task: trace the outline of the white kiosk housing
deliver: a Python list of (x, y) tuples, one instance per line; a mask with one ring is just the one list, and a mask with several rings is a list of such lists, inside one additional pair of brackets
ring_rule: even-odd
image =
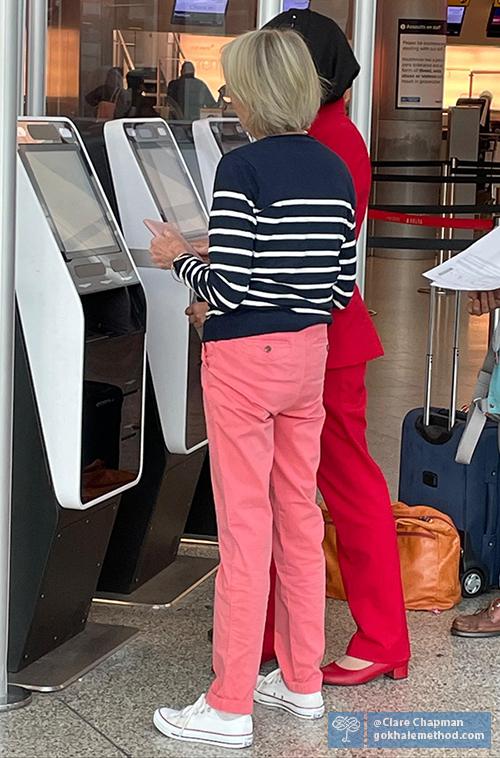
[[(18, 683), (34, 689), (61, 689), (113, 650), (105, 627), (85, 624), (112, 530), (121, 494), (135, 486), (141, 478), (143, 448), (146, 310), (144, 293), (136, 269), (78, 133), (70, 121), (60, 118), (31, 118), (18, 121), (18, 160), (16, 248), (16, 346), (14, 412), (14, 444), (9, 668)], [(68, 657), (59, 669), (57, 650), (64, 642)]]
[(192, 131), (204, 190), (206, 207), (211, 209), (215, 176), (218, 164), (222, 156), (229, 152), (250, 142), (250, 138), (243, 128), (239, 120), (232, 118), (208, 118), (193, 122)]
[(106, 123), (104, 135), (124, 234), (145, 286), (148, 305), (148, 356), (166, 444), (170, 453), (189, 454), (207, 444), (200, 384), (192, 379), (200, 372), (200, 340), (189, 324), (184, 310), (193, 302), (193, 295), (184, 285), (175, 280), (170, 271), (158, 270), (151, 262), (149, 251), (151, 233), (143, 224), (144, 219), (168, 221), (176, 225), (189, 242), (206, 241), (208, 230), (207, 213), (178, 147), (167, 124), (161, 118), (146, 121), (138, 120), (117, 120)]

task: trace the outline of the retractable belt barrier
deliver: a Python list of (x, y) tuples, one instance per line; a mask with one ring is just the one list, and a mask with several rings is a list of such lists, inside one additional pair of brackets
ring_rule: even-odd
[(461, 252), (471, 245), (471, 240), (458, 240), (453, 239), (449, 240), (420, 238), (408, 238), (375, 236), (369, 237), (368, 246), (372, 248), (400, 249), (405, 250), (444, 251), (451, 252)]
[[(439, 229), (462, 229), (489, 232), (495, 227), (495, 221), (491, 219), (467, 219), (447, 218), (437, 215), (421, 215), (414, 213), (399, 212), (394, 209), (371, 208), (369, 211), (369, 219), (390, 223)], [(445, 239), (409, 238), (382, 236), (369, 236), (368, 243), (369, 248), (379, 248), (409, 250), (421, 250), (445, 252), (461, 252), (471, 245), (471, 239)]]
[(391, 160), (383, 161), (373, 161), (371, 165), (375, 168), (413, 168), (417, 167), (424, 168), (437, 168), (454, 165), (458, 168), (463, 167), (471, 167), (480, 170), (486, 170), (482, 167), (487, 167), (487, 169), (500, 169), (500, 162), (491, 161), (478, 163), (477, 161), (461, 160), (456, 159), (447, 161), (433, 160), (395, 161)]
[[(375, 248), (432, 251), (451, 254), (465, 250), (471, 243), (470, 239), (454, 239), (451, 230), (469, 230), (487, 233), (495, 227), (493, 216), (500, 213), (500, 204), (486, 203), (479, 205), (458, 205), (452, 202), (454, 195), (449, 193), (447, 188), (457, 185), (475, 185), (479, 187), (489, 184), (500, 183), (500, 162), (481, 163), (452, 159), (447, 161), (376, 161), (372, 163), (374, 170), (373, 179), (374, 183), (398, 183), (437, 184), (443, 187), (442, 204), (418, 205), (374, 204), (370, 206), (369, 220), (425, 228), (433, 228), (440, 231), (440, 238), (433, 239), (419, 237), (415, 238), (406, 237), (372, 236), (368, 238), (368, 247)], [(440, 172), (422, 174), (382, 173), (388, 169), (440, 169)], [(487, 215), (491, 218), (456, 218), (458, 214), (472, 216)]]
[(375, 209), (369, 210), (369, 219), (401, 224), (437, 228), (480, 230), (489, 231), (494, 228), (494, 221), (491, 219), (464, 219), (446, 218), (436, 215), (422, 215)]
[(494, 172), (488, 171), (479, 177), (466, 174), (455, 173), (449, 176), (433, 175), (414, 175), (395, 174), (375, 173), (372, 178), (374, 182), (390, 182), (395, 183), (399, 182), (412, 183), (441, 184), (472, 184), (481, 185), (489, 181), (493, 183), (500, 182), (500, 172)]
[(491, 215), (496, 214), (500, 214), (500, 204), (464, 205), (452, 204), (454, 205), (409, 205), (387, 204), (374, 204), (370, 206), (370, 212), (374, 210), (413, 215), (414, 214), (430, 214), (437, 215), (441, 218), (440, 214), (467, 214), (471, 215), (486, 214)]

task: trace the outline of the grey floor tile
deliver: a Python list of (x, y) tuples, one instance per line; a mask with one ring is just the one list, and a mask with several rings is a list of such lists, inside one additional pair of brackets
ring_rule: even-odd
[(107, 737), (95, 730), (70, 708), (54, 696), (36, 696), (32, 704), (23, 709), (6, 714), (0, 715), (0, 757), (5, 758), (98, 758), (113, 758), (127, 754), (109, 741)]

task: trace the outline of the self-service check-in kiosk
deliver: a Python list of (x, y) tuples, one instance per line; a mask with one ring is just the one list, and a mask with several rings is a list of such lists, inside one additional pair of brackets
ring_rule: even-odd
[(193, 122), (192, 130), (204, 192), (206, 207), (211, 208), (216, 170), (221, 157), (227, 153), (250, 142), (249, 138), (238, 119), (228, 118), (208, 118)]
[(18, 122), (17, 248), (16, 261), (16, 334), (9, 670), (12, 682), (40, 690), (61, 689), (105, 657), (131, 636), (131, 630), (86, 623), (122, 494), (139, 482), (142, 468), (146, 311), (144, 292), (127, 247), (74, 126), (65, 119), (25, 119)]
[[(211, 118), (195, 121), (192, 126), (192, 133), (206, 200), (206, 207), (211, 208), (213, 191), (216, 171), (222, 156), (239, 147), (249, 144), (250, 140), (238, 119), (226, 118)], [(214, 503), (212, 490), (209, 458), (207, 455), (199, 480), (186, 528), (186, 533), (213, 540), (217, 535), (217, 528)]]
[(177, 555), (207, 449), (207, 443), (201, 384), (201, 341), (198, 332), (191, 326), (184, 312), (194, 299), (192, 293), (169, 272), (153, 267), (149, 252), (151, 234), (143, 223), (144, 219), (173, 222), (189, 242), (206, 241), (208, 217), (169, 127), (160, 118), (146, 121), (120, 120), (107, 122), (104, 132), (107, 151), (123, 232), (139, 270), (145, 287), (148, 306), (148, 361), (150, 373), (146, 403), (145, 467), (141, 485), (123, 497), (101, 577), (97, 599), (132, 604), (168, 606), (212, 573), (218, 560)]

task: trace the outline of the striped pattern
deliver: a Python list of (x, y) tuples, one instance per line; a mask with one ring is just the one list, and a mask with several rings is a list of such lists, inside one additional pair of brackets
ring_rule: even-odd
[[(274, 200), (263, 207), (259, 207), (259, 181), (268, 182), (266, 192), (273, 180), (272, 167), (266, 166), (257, 173), (254, 163), (258, 159), (259, 143), (240, 149), (222, 158), (216, 181), (209, 233), (209, 266), (189, 254), (177, 260), (175, 267), (178, 276), (211, 306), (206, 331), (210, 335), (210, 325), (217, 319), (217, 338), (228, 338), (262, 332), (263, 326), (259, 316), (259, 327), (251, 315), (259, 311), (268, 313), (269, 331), (296, 330), (317, 323), (329, 323), (332, 308), (345, 309), (354, 290), (356, 275), (356, 251), (353, 191), (346, 171), (341, 172), (342, 183), (338, 176), (312, 188), (319, 196), (305, 197), (303, 184), (297, 175), (296, 197), (283, 198), (283, 193), (293, 191), (293, 187), (276, 186), (268, 199)], [(227, 319), (227, 333), (223, 323), (224, 317), (239, 310), (237, 336), (232, 329), (233, 319)], [(339, 160), (319, 145), (323, 162), (330, 159), (339, 173)], [(274, 138), (274, 146), (280, 150), (287, 146), (288, 137)], [(321, 177), (330, 166), (317, 165), (317, 174)], [(305, 146), (316, 145), (310, 138), (299, 138), (306, 140)], [(247, 327), (241, 327), (241, 318), (246, 319)], [(244, 153), (254, 160), (246, 160)], [(272, 314), (279, 311), (279, 319)]]

